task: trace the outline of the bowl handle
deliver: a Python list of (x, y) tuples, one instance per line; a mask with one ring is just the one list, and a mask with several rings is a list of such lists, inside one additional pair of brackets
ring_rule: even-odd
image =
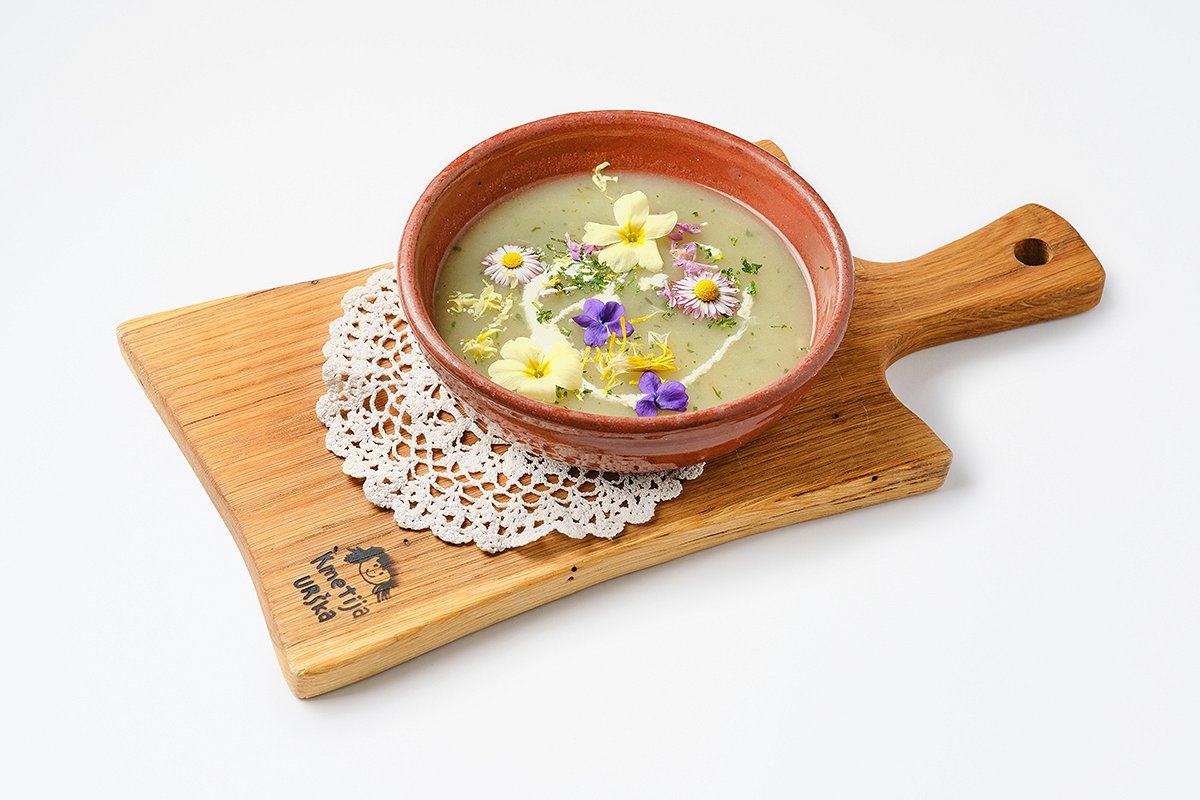
[(790, 162), (785, 153), (775, 142), (769, 139), (763, 139), (753, 142), (758, 147), (764, 150), (774, 156), (781, 161), (790, 166)]

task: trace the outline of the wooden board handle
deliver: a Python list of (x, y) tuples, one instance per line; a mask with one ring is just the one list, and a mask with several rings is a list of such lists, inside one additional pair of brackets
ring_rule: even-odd
[(878, 263), (856, 259), (856, 306), (868, 298), (877, 312), (868, 324), (875, 332), (891, 334), (884, 342), (885, 365), (911, 352), (936, 345), (1080, 313), (1098, 304), (1106, 278), (1103, 268), (1083, 239), (1067, 221), (1042, 205), (1030, 204), (1015, 210), (979, 230), (918, 258), (896, 263)]

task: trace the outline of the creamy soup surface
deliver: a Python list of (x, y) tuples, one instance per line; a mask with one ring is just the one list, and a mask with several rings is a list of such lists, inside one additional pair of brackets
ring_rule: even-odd
[(437, 280), (435, 323), (443, 339), (479, 372), (521, 394), (569, 408), (606, 415), (663, 415), (704, 409), (740, 398), (776, 380), (808, 354), (814, 317), (810, 290), (797, 254), (768, 224), (734, 200), (699, 185), (659, 176), (612, 170), (618, 181), (604, 180), (610, 173), (585, 174), (549, 180), (506, 198), (484, 212), (464, 230), (447, 255)]

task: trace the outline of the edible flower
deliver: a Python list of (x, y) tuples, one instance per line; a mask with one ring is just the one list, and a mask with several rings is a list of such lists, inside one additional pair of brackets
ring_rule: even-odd
[(473, 294), (459, 291), (452, 294), (448, 299), (448, 307), (450, 312), (456, 314), (462, 313), (472, 308), (477, 298)]
[(527, 284), (535, 277), (543, 272), (543, 266), (538, 256), (531, 248), (514, 245), (503, 245), (491, 253), (483, 260), (484, 274), (496, 284), (508, 287)]
[(477, 296), (471, 293), (455, 292), (448, 299), (448, 306), (451, 313), (468, 313), (473, 319), (479, 319), (489, 312), (494, 312), (496, 316), (496, 324), (502, 324), (511, 318), (514, 301), (513, 294), (502, 294), (489, 284), (484, 281), (482, 292)]
[(678, 222), (675, 227), (667, 236), (674, 241), (678, 242), (687, 234), (695, 235), (701, 232), (702, 225), (683, 222)]
[(663, 372), (676, 370), (675, 356), (668, 345), (666, 337), (652, 331), (649, 335), (649, 348), (658, 348), (659, 353), (650, 355), (644, 354), (645, 345), (634, 342), (625, 337), (611, 336), (606, 349), (596, 348), (591, 358), (599, 370), (607, 392), (612, 390), (623, 374), (646, 371)]
[(609, 341), (610, 336), (627, 337), (633, 334), (635, 328), (625, 318), (625, 307), (618, 301), (604, 301), (592, 297), (584, 302), (582, 313), (573, 317), (574, 322), (584, 328), (584, 341), (587, 346), (599, 347)]
[(615, 182), (619, 181), (619, 176), (608, 176), (603, 174), (603, 171), (610, 166), (609, 162), (605, 161), (594, 167), (592, 173), (592, 181), (606, 198), (612, 199), (608, 193), (607, 186), (609, 182)]
[(576, 393), (582, 386), (582, 355), (564, 339), (558, 339), (546, 349), (528, 337), (520, 337), (504, 343), (500, 350), (502, 359), (491, 364), (488, 370), (489, 376), (500, 385), (529, 398), (549, 403), (556, 402), (558, 387)]
[(582, 243), (603, 248), (598, 255), (599, 260), (617, 273), (624, 273), (638, 266), (650, 271), (659, 271), (663, 263), (656, 240), (665, 236), (674, 229), (677, 221), (677, 213), (649, 214), (649, 201), (642, 191), (623, 195), (614, 202), (613, 209), (616, 226), (592, 222), (586, 223)]
[(590, 256), (596, 250), (595, 246), (573, 241), (569, 232), (565, 234), (565, 241), (568, 251), (569, 261), (578, 262), (582, 261), (584, 257)]
[(659, 294), (666, 298), (669, 306), (680, 309), (696, 319), (711, 319), (732, 316), (740, 305), (737, 286), (725, 275), (714, 270), (706, 270), (687, 275), (681, 280), (668, 284)]
[(473, 338), (462, 340), (461, 345), (464, 354), (479, 362), (492, 358), (498, 354), (499, 350), (495, 342), (496, 337), (503, 329), (498, 327), (489, 327)]
[(680, 381), (664, 381), (654, 372), (647, 371), (641, 377), (637, 386), (644, 396), (636, 402), (635, 409), (638, 417), (657, 416), (659, 410), (686, 411), (689, 400), (686, 388)]
[(672, 257), (676, 259), (673, 264), (674, 267), (682, 269), (688, 276), (710, 267), (700, 263), (696, 259), (696, 246), (694, 242), (689, 242), (685, 244), (674, 244), (669, 251)]

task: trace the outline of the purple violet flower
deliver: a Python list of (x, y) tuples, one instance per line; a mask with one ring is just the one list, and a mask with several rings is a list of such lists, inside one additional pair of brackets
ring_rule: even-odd
[(657, 416), (659, 410), (686, 411), (689, 400), (686, 389), (683, 384), (677, 381), (663, 382), (656, 373), (649, 371), (643, 373), (638, 383), (638, 389), (645, 395), (636, 402), (635, 409), (638, 417)]
[(677, 241), (681, 240), (685, 234), (695, 235), (701, 233), (701, 226), (697, 224), (691, 224), (682, 222), (678, 222), (672, 232), (667, 234), (668, 238)]
[(600, 347), (607, 343), (611, 335), (626, 336), (633, 335), (634, 326), (625, 320), (623, 332), (622, 326), (625, 309), (619, 301), (603, 301), (593, 297), (584, 302), (583, 313), (572, 318), (574, 322), (584, 328), (584, 341), (586, 345)]
[(591, 255), (597, 248), (593, 245), (573, 241), (569, 233), (565, 233), (565, 239), (568, 253), (571, 260), (577, 262), (581, 261), (583, 257)]

